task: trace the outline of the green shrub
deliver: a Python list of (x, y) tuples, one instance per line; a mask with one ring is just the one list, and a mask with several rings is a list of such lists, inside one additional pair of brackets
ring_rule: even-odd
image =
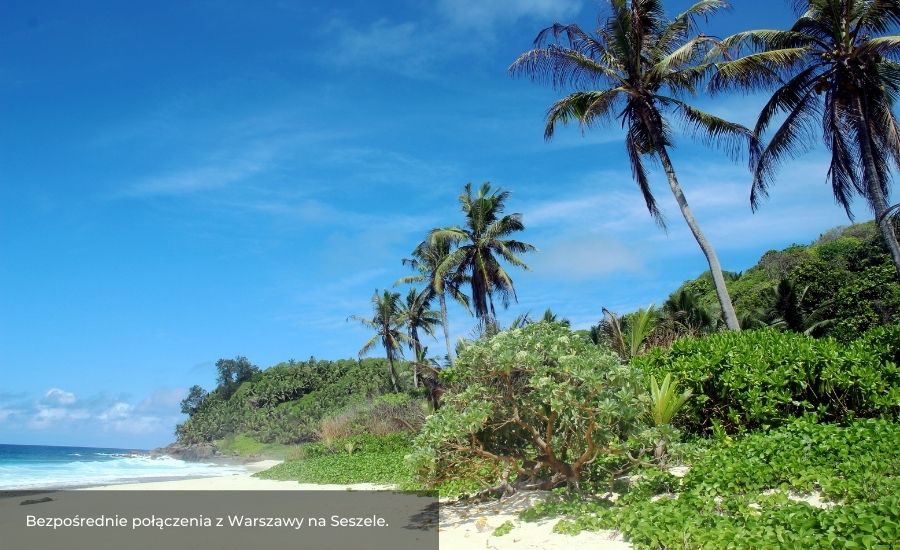
[(675, 342), (670, 349), (657, 349), (632, 361), (632, 365), (649, 375), (660, 377), (670, 373), (694, 393), (676, 422), (693, 433), (709, 432), (716, 421), (731, 432), (778, 425), (793, 417), (811, 415), (823, 421), (833, 421), (856, 417), (896, 416), (900, 405), (900, 374), (896, 363), (881, 361), (897, 348), (899, 331), (894, 328), (879, 330), (857, 344), (844, 345), (832, 339), (815, 339), (802, 335), (770, 329), (737, 333), (725, 332), (698, 339), (686, 338)]
[(255, 475), (264, 479), (291, 480), (307, 483), (340, 484), (359, 483), (397, 484), (408, 487), (413, 484), (410, 474), (403, 461), (404, 455), (411, 451), (411, 440), (407, 434), (393, 434), (380, 437), (368, 435), (334, 441), (330, 446), (323, 443), (304, 444), (302, 458), (285, 462)]
[(236, 433), (247, 433), (262, 442), (290, 444), (317, 439), (322, 418), (335, 414), (354, 403), (363, 403), (388, 391), (391, 387), (381, 359), (321, 361), (312, 358), (308, 361), (283, 363), (254, 374), (251, 379), (241, 383), (226, 400), (218, 390), (211, 392), (193, 412), (190, 418), (175, 429), (178, 440), (183, 443), (209, 442)]
[[(852, 423), (846, 427), (799, 421), (768, 433), (751, 434), (735, 443), (723, 442), (713, 448), (705, 457), (695, 463), (682, 482), (659, 470), (649, 472), (616, 502), (570, 494), (560, 494), (521, 513), (525, 522), (553, 516), (566, 516), (553, 530), (574, 535), (582, 530), (617, 529), (638, 549), (748, 548), (894, 548), (900, 535), (900, 428), (897, 423), (871, 419)], [(833, 506), (820, 509), (791, 499), (812, 490), (820, 490)]]
[(448, 388), (442, 408), (428, 418), (414, 445), (415, 451), (407, 458), (418, 476), (433, 485), (456, 476), (455, 466), (478, 456), (494, 464), (499, 472), (527, 477), (550, 476), (556, 480), (576, 484), (586, 469), (600, 454), (621, 452), (629, 438), (644, 426), (648, 398), (638, 371), (621, 364), (615, 354), (573, 333), (563, 324), (537, 323), (524, 328), (502, 332), (489, 339), (477, 342), (462, 351), (454, 367), (442, 373)]

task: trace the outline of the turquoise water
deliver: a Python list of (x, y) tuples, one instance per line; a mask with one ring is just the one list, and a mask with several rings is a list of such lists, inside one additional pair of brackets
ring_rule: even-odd
[(235, 474), (243, 471), (241, 467), (206, 463), (189, 462), (169, 457), (151, 458), (146, 451), (130, 449), (22, 445), (10, 445), (0, 444), (0, 490), (59, 488), (103, 485), (162, 478), (191, 478)]

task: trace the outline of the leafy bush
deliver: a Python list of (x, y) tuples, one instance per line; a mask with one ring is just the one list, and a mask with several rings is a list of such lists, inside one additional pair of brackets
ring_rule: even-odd
[[(753, 434), (733, 444), (722, 443), (694, 465), (682, 482), (659, 470), (634, 485), (632, 490), (614, 503), (603, 499), (586, 500), (580, 495), (561, 495), (523, 512), (522, 519), (529, 521), (551, 516), (568, 516), (556, 525), (555, 531), (573, 534), (582, 530), (619, 529), (636, 548), (892, 548), (900, 538), (900, 437), (900, 425), (882, 420), (857, 421), (846, 427), (800, 422), (766, 433)], [(820, 489), (833, 506), (818, 508), (797, 500), (798, 494)]]
[(529, 477), (551, 475), (553, 481), (577, 484), (584, 470), (601, 454), (621, 452), (630, 436), (640, 429), (645, 418), (647, 396), (637, 371), (621, 364), (615, 354), (572, 332), (563, 324), (537, 323), (521, 329), (510, 330), (473, 344), (461, 352), (455, 366), (442, 374), (448, 388), (442, 407), (429, 418), (416, 440), (408, 460), (420, 478), (432, 484), (456, 477), (455, 466), (477, 456), (494, 464), (498, 472)]
[(708, 432), (717, 421), (730, 432), (778, 425), (793, 417), (812, 415), (825, 422), (855, 417), (896, 416), (900, 405), (900, 371), (895, 363), (882, 361), (900, 346), (900, 329), (881, 329), (856, 344), (845, 346), (832, 339), (815, 339), (802, 335), (768, 330), (720, 333), (701, 339), (686, 338), (675, 342), (671, 349), (657, 349), (632, 361), (632, 365), (650, 375), (661, 377), (670, 373), (694, 392), (694, 397), (685, 406), (679, 423), (693, 433)]
[(323, 483), (332, 484), (369, 483), (397, 484), (408, 487), (413, 485), (408, 469), (404, 466), (403, 456), (411, 451), (411, 440), (407, 434), (394, 434), (386, 436), (357, 436), (332, 442), (332, 444), (316, 443), (303, 445), (304, 454), (301, 459), (287, 461), (270, 469), (254, 475), (265, 479), (292, 480), (307, 483)]
[(319, 437), (326, 442), (361, 434), (384, 435), (399, 432), (416, 433), (423, 424), (425, 417), (424, 410), (425, 402), (412, 399), (409, 394), (399, 393), (380, 395), (369, 402), (353, 404), (339, 413), (325, 418), (320, 422)]

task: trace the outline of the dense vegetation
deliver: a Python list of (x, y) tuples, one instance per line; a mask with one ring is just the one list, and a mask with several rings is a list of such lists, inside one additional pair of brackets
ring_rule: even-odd
[[(182, 443), (220, 440), (220, 446), (246, 453), (269, 444), (307, 442), (287, 453), (289, 460), (261, 477), (330, 483), (373, 482), (451, 494), (500, 495), (527, 488), (557, 488), (556, 497), (523, 513), (523, 521), (559, 515), (558, 532), (616, 528), (640, 548), (799, 547), (890, 548), (900, 537), (900, 250), (888, 200), (889, 165), (900, 158), (893, 102), (900, 89), (900, 37), (882, 35), (900, 23), (900, 1), (812, 0), (795, 2), (803, 13), (792, 31), (750, 31), (720, 40), (699, 32), (697, 21), (727, 6), (722, 0), (703, 0), (669, 21), (659, 0), (615, 0), (593, 34), (575, 25), (554, 25), (538, 35), (534, 48), (516, 60), (511, 70), (567, 92), (547, 113), (546, 138), (551, 138), (558, 124), (579, 123), (584, 129), (616, 117), (622, 124), (631, 169), (650, 214), (662, 222), (644, 163), (659, 161), (681, 211), (709, 264), (708, 272), (674, 290), (659, 308), (650, 306), (622, 315), (603, 309), (603, 320), (586, 330), (575, 330), (549, 310), (541, 320), (522, 315), (503, 331), (495, 305), (510, 306), (517, 297), (507, 266), (527, 268), (520, 256), (535, 249), (515, 236), (525, 229), (522, 214), (504, 214), (510, 193), (484, 184), (476, 191), (468, 184), (460, 196), (461, 224), (429, 231), (403, 263), (415, 271), (397, 283), (425, 285), (407, 292), (375, 291), (370, 315), (353, 317), (372, 331), (359, 356), (381, 346), (385, 359), (292, 362), (261, 371), (243, 358), (220, 361), (218, 387), (209, 392), (195, 386), (181, 406), (190, 417), (177, 431)], [(879, 215), (877, 221), (833, 230), (812, 243), (769, 252), (744, 273), (725, 272), (692, 214), (667, 151), (674, 145), (673, 122), (685, 123), (689, 134), (734, 153), (749, 147), (754, 207), (765, 194), (782, 159), (803, 148), (807, 125), (820, 115), (833, 160), (826, 176), (838, 202), (846, 207), (856, 193)], [(776, 88), (753, 131), (699, 110), (686, 102), (705, 82), (711, 91)], [(447, 294), (477, 317), (476, 337), (451, 344), (446, 308)], [(433, 335), (442, 324), (448, 355), (433, 359), (420, 337)], [(781, 123), (767, 144), (762, 139), (774, 120)], [(516, 528), (509, 521), (494, 532), (500, 537)], [(672, 464), (684, 465), (685, 477), (676, 476)]]
[[(756, 265), (742, 273), (730, 275), (727, 285), (745, 329), (773, 325), (800, 332), (807, 331), (818, 336), (832, 336), (842, 341), (850, 341), (871, 327), (900, 321), (900, 285), (890, 258), (875, 222), (831, 229), (810, 245), (794, 245), (783, 250), (766, 252)], [(717, 318), (717, 302), (710, 276), (705, 274), (684, 284), (678, 290), (696, 298), (697, 306)]]
[[(657, 348), (631, 362), (636, 369), (659, 376), (670, 374), (691, 389), (694, 396), (686, 405), (678, 423), (692, 434), (708, 433), (715, 428), (737, 433), (784, 424), (794, 417), (809, 416), (829, 422), (861, 417), (896, 416), (900, 411), (900, 370), (895, 362), (896, 349), (900, 349), (900, 325), (876, 328), (850, 344), (844, 345), (831, 338), (814, 339), (808, 336), (769, 328), (741, 333), (719, 333), (703, 338), (686, 338), (676, 341), (669, 349)], [(882, 342), (882, 347), (873, 346), (872, 342)]]
[[(560, 515), (556, 530), (565, 534), (587, 529), (617, 529), (639, 548), (717, 547), (738, 539), (748, 546), (880, 547), (895, 539), (900, 528), (897, 497), (900, 459), (900, 328), (892, 307), (897, 283), (888, 277), (879, 292), (857, 293), (859, 281), (891, 269), (872, 222), (828, 232), (814, 243), (766, 253), (754, 268), (728, 277), (743, 323), (752, 304), (757, 320), (752, 330), (724, 331), (708, 279), (702, 276), (681, 286), (658, 308), (646, 308), (620, 316), (607, 311), (598, 326), (576, 331), (550, 310), (537, 320), (523, 314), (507, 329), (483, 321), (477, 339), (459, 342), (455, 365), (439, 368), (406, 325), (412, 307), (426, 316), (429, 336), (440, 319), (412, 292), (406, 303), (376, 294), (376, 315), (387, 299), (393, 303), (383, 328), (397, 341), (394, 370), (385, 359), (288, 362), (263, 370), (241, 357), (219, 360), (216, 389), (192, 388), (181, 407), (191, 417), (177, 428), (182, 443), (214, 442), (221, 450), (243, 456), (274, 455), (287, 461), (259, 477), (322, 483), (377, 483), (408, 489), (435, 489), (444, 495), (498, 495), (529, 488), (561, 488), (555, 497), (524, 512), (521, 521)], [(684, 479), (669, 473), (673, 463), (690, 467)], [(402, 342), (417, 354), (415, 362), (404, 361)], [(515, 531), (516, 523), (509, 521), (497, 535)]]
[[(615, 503), (606, 498), (560, 495), (523, 513), (525, 521), (561, 515), (567, 518), (555, 525), (558, 532), (576, 533), (582, 530), (618, 529), (638, 548), (892, 548), (900, 538), (900, 463), (897, 450), (900, 445), (900, 426), (895, 422), (870, 420), (855, 422), (845, 427), (801, 421), (770, 432), (753, 434), (736, 442), (719, 441), (695, 463), (683, 480), (661, 470), (646, 470)], [(801, 499), (815, 490), (825, 501), (816, 507)]]
[(496, 475), (506, 482), (511, 477), (533, 479), (549, 477), (551, 486), (557, 481), (577, 485), (586, 469), (599, 455), (622, 452), (629, 438), (639, 429), (641, 416), (645, 412), (644, 391), (638, 371), (623, 364), (610, 350), (596, 346), (585, 337), (574, 334), (564, 324), (541, 322), (519, 329), (509, 330), (465, 348), (453, 367), (441, 373), (448, 390), (442, 408), (429, 418), (416, 440), (410, 463), (423, 481), (435, 483), (458, 476), (453, 466), (474, 458), (486, 459), (497, 467)]
[(370, 398), (392, 391), (384, 360), (372, 359), (327, 361), (311, 358), (306, 361), (281, 363), (263, 371), (256, 370), (232, 390), (227, 386), (220, 385), (197, 402), (195, 391), (190, 396), (191, 417), (177, 427), (176, 434), (181, 443), (209, 442), (235, 434), (247, 434), (260, 441), (286, 444), (317, 439), (321, 420), (330, 414), (337, 413), (352, 404), (367, 402)]

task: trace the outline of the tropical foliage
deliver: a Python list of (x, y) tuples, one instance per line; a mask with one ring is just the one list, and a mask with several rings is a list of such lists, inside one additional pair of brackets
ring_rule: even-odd
[[(409, 320), (410, 313), (408, 309), (404, 312), (400, 303), (400, 295), (386, 290), (380, 295), (376, 289), (372, 299), (373, 316), (369, 318), (358, 316), (350, 316), (364, 326), (376, 332), (359, 350), (359, 357), (367, 355), (376, 345), (381, 344), (387, 357), (390, 380), (394, 391), (398, 392), (400, 388), (395, 367), (396, 360), (403, 355), (403, 344), (411, 343), (410, 337), (405, 334), (402, 329), (404, 322)], [(412, 307), (420, 309), (420, 305), (413, 303)], [(414, 313), (420, 317), (420, 310)], [(416, 333), (417, 328), (410, 331)], [(416, 335), (415, 343), (419, 343)]]
[(434, 278), (435, 290), (440, 293), (444, 287), (444, 281), (454, 273), (463, 273), (470, 286), (470, 296), (475, 315), (485, 324), (495, 324), (497, 316), (493, 298), (498, 295), (505, 308), (516, 298), (512, 279), (502, 265), (501, 260), (520, 268), (527, 269), (527, 265), (517, 255), (535, 250), (533, 245), (509, 237), (525, 229), (521, 214), (503, 215), (510, 192), (499, 189), (491, 190), (490, 183), (484, 183), (473, 196), (471, 184), (467, 184), (459, 198), (466, 225), (433, 230), (430, 238), (434, 247), (445, 242), (459, 246), (445, 257), (438, 267)]
[(573, 333), (563, 324), (536, 323), (523, 328), (502, 332), (486, 340), (474, 343), (461, 353), (455, 366), (442, 374), (448, 389), (442, 408), (429, 418), (416, 440), (410, 463), (420, 477), (433, 483), (454, 475), (454, 465), (472, 458), (485, 459), (494, 464), (500, 478), (509, 483), (522, 479), (549, 479), (550, 486), (561, 483), (577, 486), (586, 468), (602, 454), (624, 453), (630, 436), (640, 430), (647, 403), (638, 371), (622, 364), (611, 351), (595, 346), (587, 339)]
[[(573, 535), (583, 530), (614, 529), (622, 532), (636, 549), (747, 548), (892, 548), (900, 538), (900, 491), (897, 450), (900, 445), (900, 424), (876, 420), (857, 421), (845, 427), (801, 421), (767, 433), (753, 434), (736, 443), (720, 442), (696, 462), (683, 480), (659, 470), (644, 470), (626, 494), (615, 502), (604, 499), (562, 495), (523, 512), (526, 522), (552, 516), (564, 516), (554, 530)], [(825, 504), (811, 505), (803, 500), (812, 491), (820, 491)]]
[(745, 142), (752, 152), (756, 146), (755, 136), (746, 128), (703, 111), (679, 98), (694, 94), (713, 67), (709, 57), (717, 44), (712, 37), (699, 33), (696, 21), (728, 6), (727, 1), (701, 0), (673, 19), (667, 19), (660, 0), (610, 1), (610, 13), (594, 35), (575, 25), (556, 24), (542, 31), (535, 40), (535, 48), (521, 55), (510, 67), (511, 73), (546, 82), (561, 90), (576, 89), (551, 106), (547, 114), (545, 137), (551, 139), (557, 125), (577, 122), (583, 129), (618, 118), (626, 132), (625, 143), (633, 174), (649, 211), (661, 226), (665, 225), (652, 190), (644, 159), (658, 160), (663, 167), (670, 187), (684, 218), (709, 264), (725, 322), (731, 330), (740, 330), (715, 251), (699, 227), (676, 176), (668, 151), (673, 146), (672, 115), (692, 134), (707, 143), (722, 147), (734, 155)]
[[(676, 341), (669, 350), (658, 348), (632, 361), (632, 365), (649, 375), (666, 376), (671, 373), (696, 396), (687, 403), (679, 424), (695, 434), (709, 433), (716, 424), (731, 432), (758, 429), (782, 424), (795, 417), (811, 416), (823, 421), (839, 421), (855, 417), (896, 417), (900, 412), (900, 367), (867, 344), (874, 335), (845, 346), (830, 338), (814, 339), (807, 336), (767, 329), (740, 334), (720, 333), (704, 338), (687, 338)], [(895, 326), (887, 334), (900, 337), (900, 331)], [(885, 345), (900, 348), (900, 338)], [(877, 338), (887, 341), (886, 334), (879, 330)]]
[(431, 236), (420, 243), (412, 252), (412, 257), (403, 259), (402, 263), (419, 272), (415, 275), (403, 277), (394, 284), (404, 283), (408, 284), (425, 283), (425, 287), (422, 291), (423, 299), (427, 299), (436, 295), (439, 301), (440, 307), (441, 322), (448, 356), (448, 360), (452, 365), (453, 357), (453, 347), (450, 339), (446, 300), (446, 294), (449, 294), (468, 311), (469, 307), (469, 298), (463, 292), (461, 287), (467, 280), (465, 274), (459, 271), (438, 272), (438, 269), (449, 255), (451, 250), (450, 241)]
[[(896, 279), (890, 257), (876, 225), (872, 221), (862, 224), (836, 228), (827, 232), (809, 246), (794, 245), (782, 250), (766, 252), (757, 264), (740, 274), (733, 274), (727, 283), (739, 315), (747, 329), (769, 326), (820, 336), (832, 336), (843, 341), (851, 341), (870, 328), (900, 322), (900, 282)], [(682, 304), (675, 309), (695, 312), (683, 316), (682, 326), (693, 328), (688, 334), (700, 335), (714, 330), (717, 316), (716, 297), (711, 279), (707, 273), (681, 286), (670, 299)], [(685, 303), (682, 293), (690, 294), (690, 308)]]
[(742, 57), (721, 63), (711, 84), (714, 89), (738, 87), (755, 91), (776, 88), (759, 115), (754, 133), (761, 136), (777, 124), (770, 141), (755, 161), (751, 203), (756, 208), (784, 159), (808, 148), (812, 128), (822, 127), (824, 141), (832, 156), (826, 176), (836, 200), (851, 214), (851, 197), (856, 194), (863, 196), (874, 213), (899, 275), (900, 271), (900, 250), (888, 200), (891, 167), (900, 166), (900, 128), (893, 111), (900, 88), (900, 35), (891, 34), (900, 22), (900, 3), (895, 0), (800, 0), (795, 3), (799, 17), (789, 30), (757, 30), (741, 32), (723, 40), (721, 48), (747, 54)]
[[(212, 390), (190, 414), (189, 418), (175, 429), (178, 440), (185, 444), (209, 442), (235, 434), (247, 434), (262, 442), (295, 443), (318, 438), (321, 420), (329, 415), (337, 413), (353, 403), (362, 403), (371, 398), (391, 391), (391, 384), (384, 359), (324, 361), (311, 358), (307, 361), (282, 363), (263, 371), (253, 380), (244, 382), (232, 395), (226, 398), (219, 388)], [(400, 374), (408, 376), (406, 364), (400, 364)]]

